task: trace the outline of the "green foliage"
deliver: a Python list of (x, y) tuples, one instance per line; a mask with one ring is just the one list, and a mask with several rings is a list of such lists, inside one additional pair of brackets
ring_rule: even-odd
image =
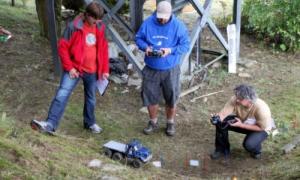
[(293, 88), (288, 88), (290, 89), (286, 90), (276, 97), (272, 99), (271, 103), (271, 107), (273, 114), (274, 119), (275, 117), (276, 125), (282, 133), (290, 133), (288, 134), (295, 133), (299, 133), (300, 118), (299, 120), (300, 115), (299, 111), (300, 107), (300, 91), (296, 90), (299, 89), (299, 85), (298, 85)]
[(300, 49), (300, 16), (299, 12), (300, 6), (300, 1), (296, 0), (245, 0), (243, 12), (246, 23), (244, 27), (246, 31), (254, 33), (261, 39), (262, 39), (268, 44), (272, 45), (272, 47), (279, 48), (283, 51), (291, 50), (291, 51), (295, 50)]
[[(120, 9), (119, 13), (124, 14), (128, 13), (129, 11), (129, 1), (125, 1), (125, 2), (121, 9)], [(119, 1), (116, 0), (107, 0), (107, 3), (112, 7)]]

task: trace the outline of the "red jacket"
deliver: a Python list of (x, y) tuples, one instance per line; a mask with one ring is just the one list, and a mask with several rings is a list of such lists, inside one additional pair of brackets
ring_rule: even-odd
[[(59, 40), (58, 45), (58, 51), (62, 64), (64, 70), (69, 71), (73, 68), (77, 69), (81, 74), (83, 73), (82, 66), (86, 51), (84, 50), (85, 44), (85, 35), (83, 29), (83, 16), (81, 15), (76, 17), (73, 21), (69, 23), (64, 32), (63, 37)], [(97, 21), (96, 26), (96, 36), (97, 58), (97, 71), (98, 79), (105, 73), (109, 73), (108, 47), (107, 41), (105, 37), (105, 25), (101, 21)]]

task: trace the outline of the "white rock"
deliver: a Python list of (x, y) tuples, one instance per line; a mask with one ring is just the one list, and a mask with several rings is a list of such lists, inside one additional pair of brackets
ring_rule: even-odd
[(244, 64), (246, 65), (244, 65), (246, 68), (250, 68), (258, 63), (256, 62), (258, 61), (250, 61)]
[(128, 81), (125, 79), (129, 76), (125, 74), (126, 76), (123, 77), (123, 74), (121, 77), (116, 75), (110, 75), (109, 78), (110, 80), (117, 84), (124, 84)]
[(161, 166), (161, 161), (153, 161), (152, 163), (154, 167), (160, 168)]
[(251, 75), (248, 73), (238, 73), (238, 76), (244, 78), (251, 78)]
[(145, 113), (149, 114), (148, 113), (148, 111), (147, 107), (143, 107), (138, 111)]
[[(101, 179), (102, 180), (120, 180), (120, 178), (112, 176), (110, 176), (104, 175), (106, 176), (102, 176)], [(98, 179), (98, 178), (97, 177), (97, 179)]]
[(102, 170), (105, 171), (115, 172), (116, 171), (121, 171), (125, 169), (125, 167), (121, 166), (119, 166), (111, 164), (105, 164), (107, 165), (103, 166)]
[(257, 61), (244, 58), (240, 58), (240, 59), (237, 63), (240, 65), (245, 66), (243, 67), (249, 68), (257, 64)]
[(94, 168), (98, 168), (101, 167), (102, 162), (101, 161), (97, 159), (94, 159), (88, 163), (88, 167)]
[(127, 66), (127, 70), (132, 70), (133, 68), (133, 64), (128, 64)]
[(219, 62), (215, 62), (214, 64), (213, 62), (212, 68), (216, 69), (221, 67), (223, 65)]
[(141, 86), (142, 80), (141, 79), (137, 79), (129, 78), (128, 80), (128, 84), (126, 85), (131, 86)]
[(279, 134), (279, 132), (277, 128), (276, 130), (272, 131), (272, 137), (274, 137)]
[(121, 94), (124, 94), (130, 92), (128, 91), (130, 90), (126, 89), (122, 91)]
[(130, 76), (134, 79), (136, 79), (140, 78), (139, 74), (136, 72), (135, 72)]
[(238, 70), (239, 71), (241, 72), (245, 70), (244, 69), (243, 67), (239, 67)]

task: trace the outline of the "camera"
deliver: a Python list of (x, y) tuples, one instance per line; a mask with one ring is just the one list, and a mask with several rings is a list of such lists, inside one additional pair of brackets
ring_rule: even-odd
[(163, 51), (161, 50), (154, 50), (150, 52), (149, 51), (148, 56), (155, 57), (161, 57), (163, 55)]
[(235, 119), (237, 116), (233, 114), (229, 115), (223, 120), (223, 121), (227, 123), (228, 124), (233, 124), (238, 121)]
[(216, 125), (221, 123), (221, 120), (219, 115), (216, 115), (212, 116), (210, 120), (213, 125)]
[(222, 124), (224, 125), (233, 124), (238, 121), (234, 118), (238, 117), (235, 115), (228, 115), (222, 122), (219, 115), (215, 115), (213, 116), (212, 116), (210, 120), (213, 125), (217, 125)]

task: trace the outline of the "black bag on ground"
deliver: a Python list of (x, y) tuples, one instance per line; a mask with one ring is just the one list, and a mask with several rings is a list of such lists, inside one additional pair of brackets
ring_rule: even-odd
[(113, 74), (119, 75), (121, 76), (123, 74), (127, 74), (127, 66), (126, 64), (122, 59), (118, 58), (110, 58), (109, 61), (110, 73)]

